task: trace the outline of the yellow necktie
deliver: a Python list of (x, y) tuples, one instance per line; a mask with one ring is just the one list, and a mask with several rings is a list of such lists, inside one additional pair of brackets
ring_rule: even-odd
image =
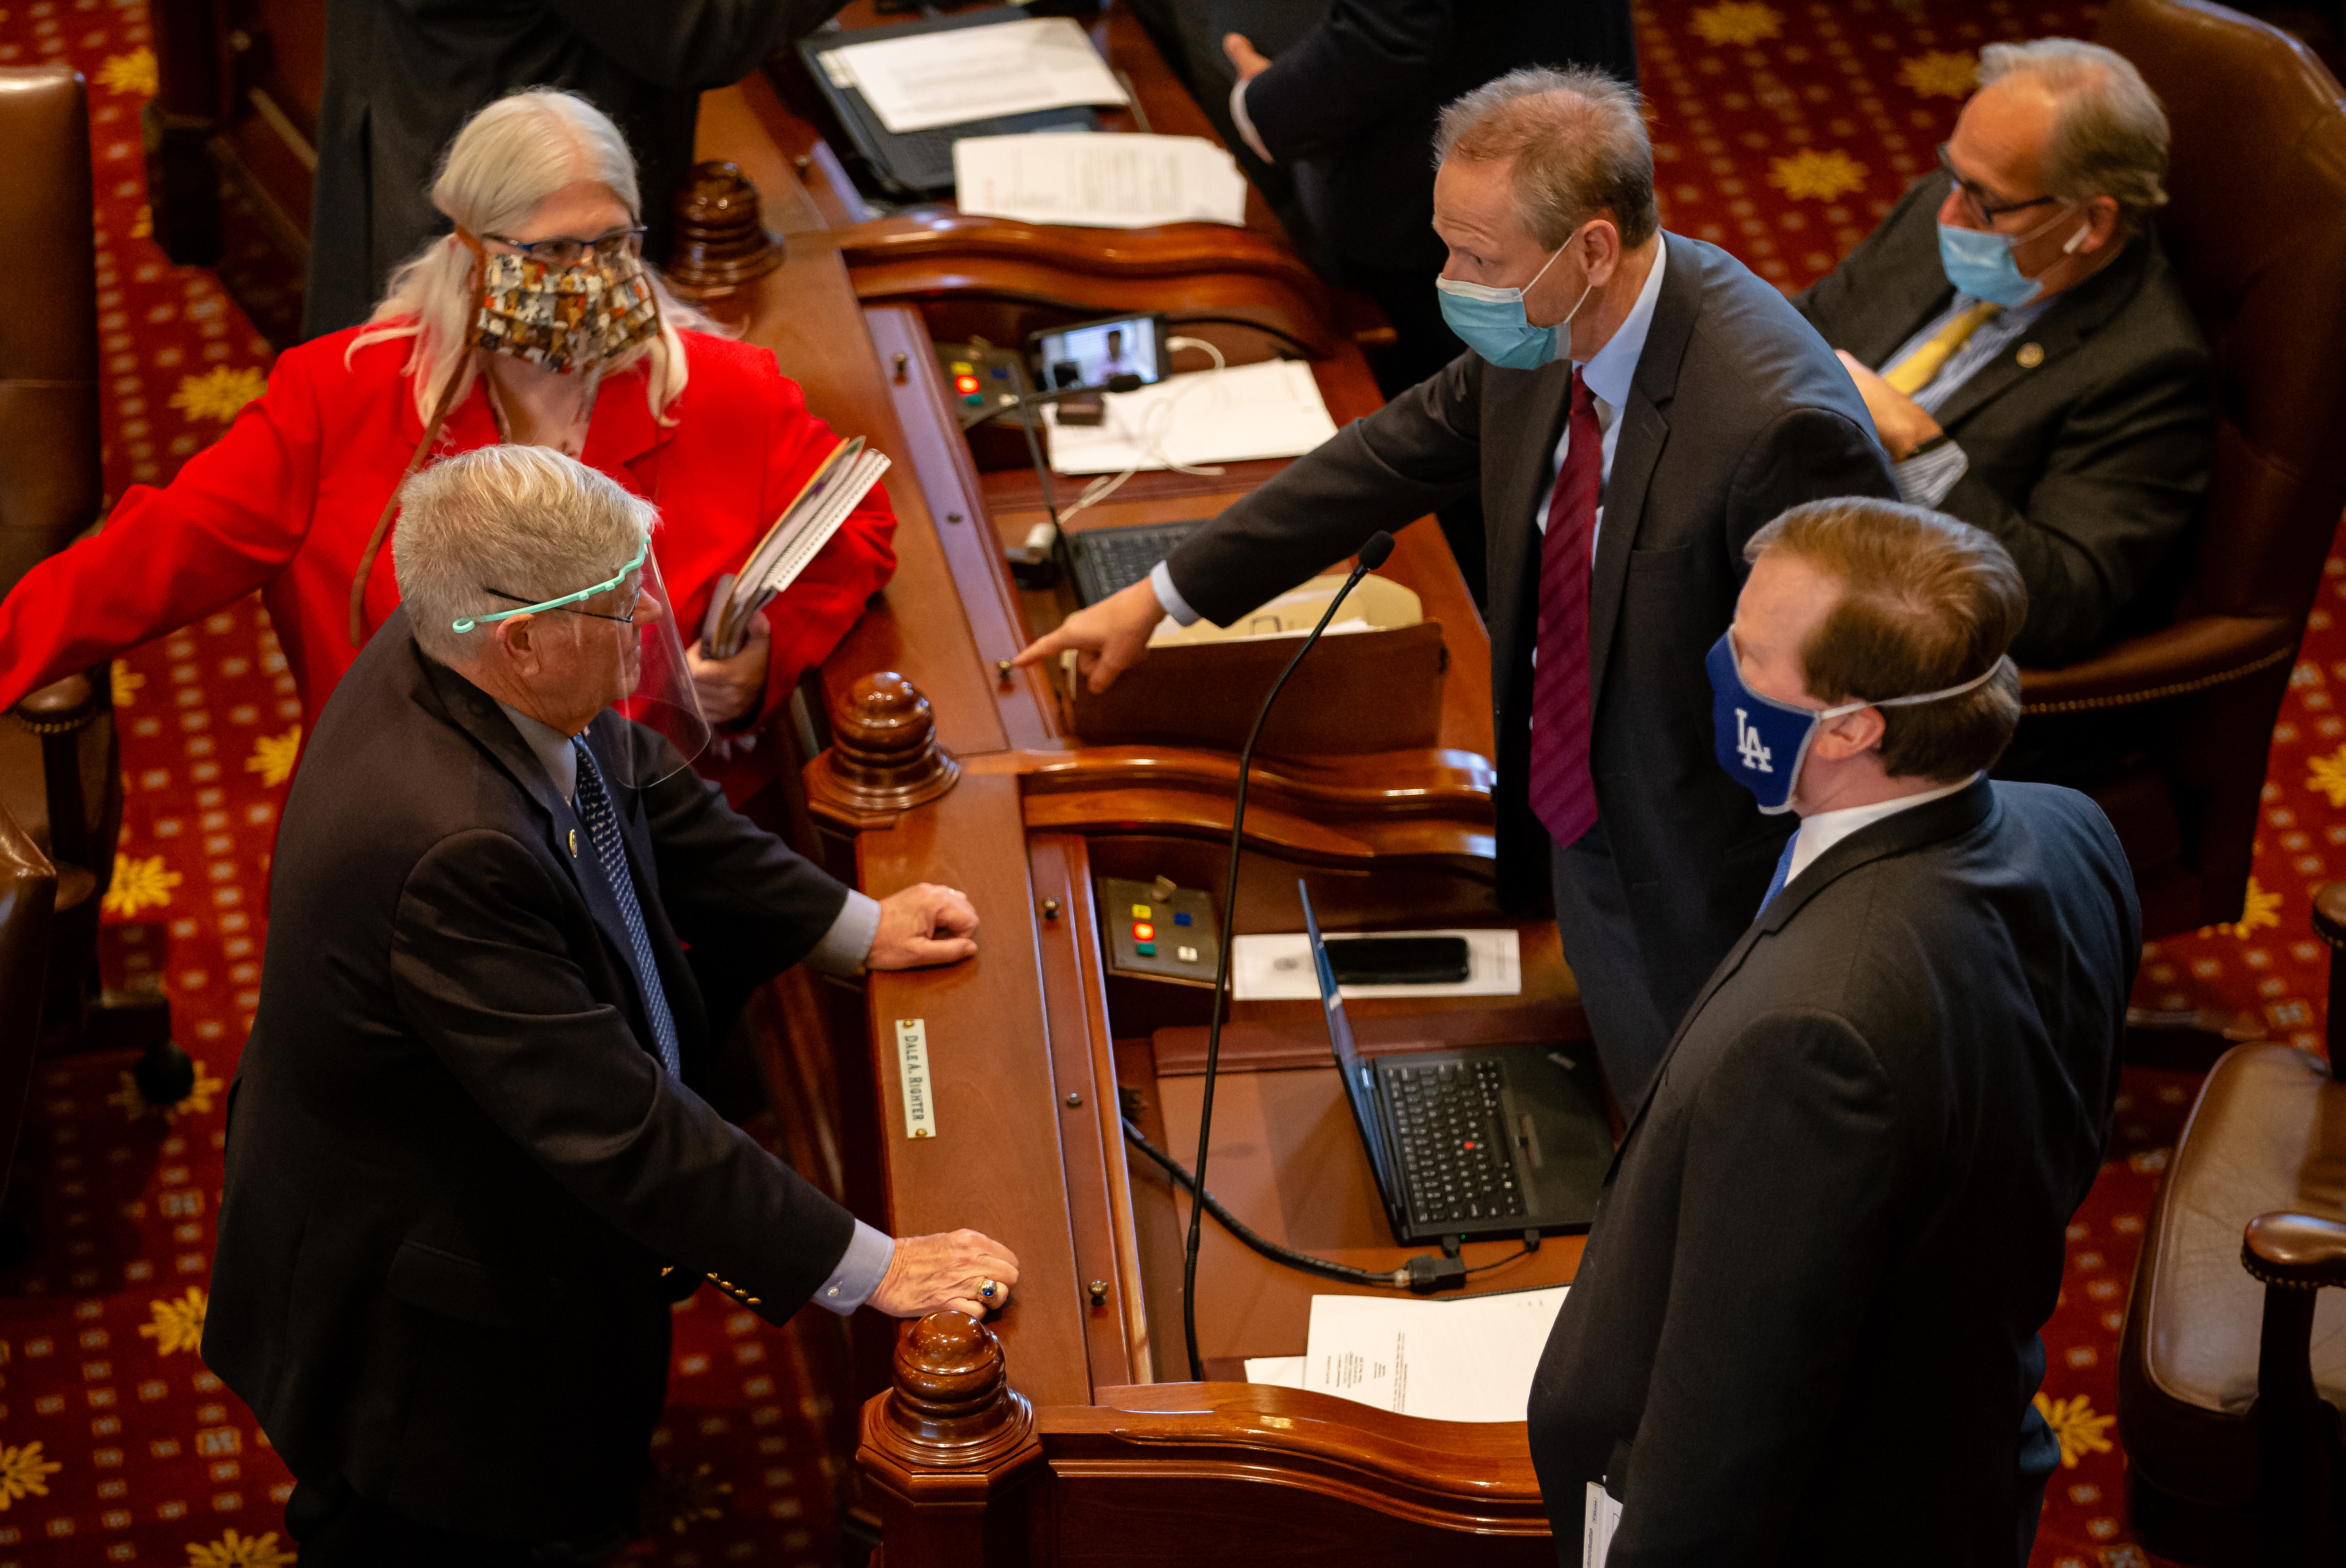
[(1993, 302), (1980, 301), (1951, 321), (1905, 359), (1882, 375), (1889, 387), (1910, 398), (1931, 382), (1949, 360), (1978, 327), (1999, 313), (2001, 307)]

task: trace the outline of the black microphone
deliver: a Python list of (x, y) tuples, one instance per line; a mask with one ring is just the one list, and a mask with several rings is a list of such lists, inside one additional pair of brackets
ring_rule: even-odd
[[(1361, 547), (1356, 565), (1262, 701), (1240, 753), (1220, 924), (1220, 934), (1202, 1091), (1198, 1154), (1191, 1172), (1198, 1194), (1205, 1194), (1219, 1044), (1234, 932), (1234, 914), (1251, 758), (1270, 712), (1293, 671), (1324, 633), (1341, 605), (1362, 578), (1385, 562), (1395, 545), (1392, 534), (1380, 530)], [(1185, 1255), (1183, 1311), (1186, 1346), (1193, 1378), (1204, 1379), (1196, 1330), (1196, 1277), (1205, 1203), (1194, 1200)]]

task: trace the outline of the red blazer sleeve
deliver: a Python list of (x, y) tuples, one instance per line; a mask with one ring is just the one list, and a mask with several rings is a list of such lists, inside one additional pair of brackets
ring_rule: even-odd
[(275, 578), (301, 545), (315, 502), (321, 435), (317, 404), (303, 355), (281, 356), (262, 397), (247, 405), (219, 441), (191, 457), (166, 488), (136, 485), (128, 490), (97, 533), (33, 567), (0, 604), (0, 708), (56, 679), (101, 663), (233, 603)]
[[(889, 582), (896, 564), (892, 542), (897, 524), (884, 485), (874, 487), (795, 581), (765, 609), (772, 634), (768, 690), (761, 719), (787, 702), (803, 672), (827, 657), (862, 613), (867, 601)], [(768, 524), (778, 516), (842, 437), (807, 410), (801, 388), (784, 376), (774, 405), (763, 514)]]

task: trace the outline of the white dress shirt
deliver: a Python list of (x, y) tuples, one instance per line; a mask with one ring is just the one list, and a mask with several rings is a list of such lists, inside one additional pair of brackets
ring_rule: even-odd
[(1861, 830), (1893, 815), (1952, 795), (1964, 789), (1984, 775), (1977, 772), (1957, 782), (1883, 801), (1802, 817), (1785, 882), (1787, 888), (1807, 867), (1840, 841)]

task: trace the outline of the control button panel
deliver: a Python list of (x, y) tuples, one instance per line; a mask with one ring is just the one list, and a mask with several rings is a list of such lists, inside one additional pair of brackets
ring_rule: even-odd
[(1219, 954), (1216, 915), (1210, 896), (1205, 891), (1179, 888), (1160, 878), (1153, 883), (1102, 876), (1096, 881), (1109, 968), (1114, 972), (1207, 986), (1212, 983)]

